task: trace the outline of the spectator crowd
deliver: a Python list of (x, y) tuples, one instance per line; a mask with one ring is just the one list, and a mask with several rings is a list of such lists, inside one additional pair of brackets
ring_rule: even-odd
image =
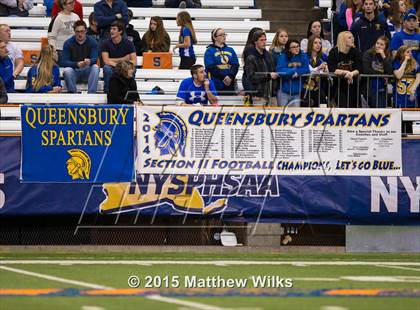
[[(420, 38), (417, 5), (410, 0), (395, 0), (379, 2), (375, 0), (350, 0), (340, 3), (336, 0), (337, 12), (334, 18), (336, 32), (331, 35), (336, 41), (335, 47), (324, 34), (323, 23), (318, 20), (309, 21), (306, 37), (299, 40), (289, 39), (287, 29), (278, 29), (270, 46), (267, 46), (267, 35), (261, 28), (250, 29), (240, 60), (233, 48), (228, 45), (229, 34), (221, 27), (213, 29), (209, 35), (212, 43), (206, 48), (203, 64), (196, 64), (195, 46), (198, 42), (193, 20), (187, 11), (181, 9), (176, 18), (179, 29), (179, 41), (171, 49), (180, 56), (179, 69), (191, 70), (191, 77), (181, 81), (177, 95), (177, 103), (200, 105), (211, 104), (216, 105), (219, 100), (218, 96), (244, 95), (244, 103), (251, 105), (300, 106), (316, 106), (332, 102), (339, 107), (418, 107), (418, 98), (420, 78)], [(94, 6), (94, 10), (89, 17), (89, 26), (83, 20), (83, 6), (78, 0), (55, 0), (44, 2), (51, 17), (48, 33), (48, 42), (42, 45), (37, 62), (31, 66), (27, 75), (26, 93), (58, 93), (62, 91), (60, 67), (67, 92), (76, 94), (78, 83), (88, 83), (88, 93), (97, 93), (100, 70), (102, 67), (104, 87), (109, 103), (140, 103), (135, 78), (138, 56), (151, 52), (170, 53), (171, 41), (160, 16), (151, 17), (148, 30), (141, 36), (129, 22), (135, 17), (128, 7), (151, 6), (151, 1), (99, 0)], [(14, 81), (22, 72), (24, 64), (22, 51), (11, 40), (11, 28), (6, 24), (0, 24), (0, 102), (7, 102), (7, 94), (15, 92)], [(33, 5), (32, 0), (20, 0), (16, 1), (0, 0), (0, 16), (27, 16)], [(165, 6), (183, 8), (201, 7), (201, 2), (194, 0), (183, 1), (165, 0)], [(242, 91), (238, 87), (238, 70), (243, 64)]]

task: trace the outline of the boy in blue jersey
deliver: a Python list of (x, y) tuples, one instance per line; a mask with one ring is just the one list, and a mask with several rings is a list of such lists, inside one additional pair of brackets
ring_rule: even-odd
[(404, 15), (403, 22), (403, 28), (400, 32), (396, 32), (392, 38), (391, 43), (391, 48), (393, 57), (395, 57), (398, 49), (403, 46), (411, 47), (413, 56), (416, 60), (420, 44), (420, 34), (417, 33), (418, 21), (415, 11), (410, 10)]
[(205, 71), (204, 66), (200, 65), (193, 65), (190, 70), (192, 77), (184, 79), (181, 83), (177, 95), (177, 104), (182, 105), (198, 105), (198, 106), (211, 104), (212, 105), (217, 105), (218, 99), (216, 90), (214, 85), (212, 81), (207, 79)]

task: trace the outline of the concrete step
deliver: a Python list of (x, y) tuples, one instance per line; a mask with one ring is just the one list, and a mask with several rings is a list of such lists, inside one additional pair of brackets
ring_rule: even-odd
[(314, 1), (312, 0), (296, 0), (292, 1), (288, 0), (256, 0), (256, 7), (259, 9), (283, 9), (281, 8), (288, 9), (308, 9), (313, 7), (314, 5)]
[(305, 20), (309, 21), (315, 19), (322, 19), (327, 16), (326, 11), (322, 10), (306, 9), (294, 9), (290, 8), (284, 9), (272, 8), (274, 9), (264, 9), (262, 12), (262, 20), (278, 20), (293, 21), (297, 19), (301, 20)]
[(274, 32), (279, 28), (285, 28), (291, 34), (297, 35), (301, 34), (303, 36), (300, 38), (306, 37), (306, 33), (309, 21), (305, 20), (296, 20), (292, 22), (291, 21), (277, 20), (271, 20), (270, 23), (270, 31)]

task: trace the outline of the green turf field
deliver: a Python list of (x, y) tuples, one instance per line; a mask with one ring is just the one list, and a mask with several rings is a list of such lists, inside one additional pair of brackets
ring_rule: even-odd
[[(355, 309), (420, 309), (420, 256), (411, 254), (290, 254), (218, 253), (212, 254), (200, 253), (30, 253), (14, 253), (0, 252), (0, 309), (80, 309), (84, 310), (135, 309), (204, 309), (209, 310), (232, 309), (312, 309), (332, 310)], [(129, 286), (128, 279), (133, 276)]]

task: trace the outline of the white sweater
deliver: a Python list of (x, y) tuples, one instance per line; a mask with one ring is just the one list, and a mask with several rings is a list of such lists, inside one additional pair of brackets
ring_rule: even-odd
[(78, 15), (72, 12), (70, 15), (66, 15), (60, 12), (52, 22), (49, 27), (48, 38), (49, 44), (53, 46), (58, 50), (62, 50), (65, 41), (74, 35), (73, 23), (80, 19)]

